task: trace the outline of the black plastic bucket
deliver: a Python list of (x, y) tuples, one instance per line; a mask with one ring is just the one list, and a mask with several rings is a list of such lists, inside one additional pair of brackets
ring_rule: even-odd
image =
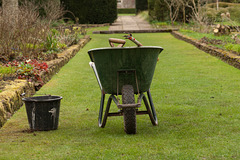
[(56, 130), (58, 127), (59, 116), (60, 106), (60, 100), (63, 98), (59, 96), (39, 96), (35, 97), (30, 97), (21, 99), (25, 102), (26, 109), (29, 125), (31, 130), (37, 131), (41, 131)]

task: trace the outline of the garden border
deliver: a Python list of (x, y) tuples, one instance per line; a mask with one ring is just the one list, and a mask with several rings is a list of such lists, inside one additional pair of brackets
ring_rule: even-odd
[(184, 41), (189, 43), (193, 45), (199, 49), (207, 53), (208, 53), (213, 56), (217, 57), (228, 64), (233, 66), (238, 69), (240, 69), (240, 56), (222, 49), (215, 47), (207, 45), (208, 44), (201, 43), (197, 40), (181, 34), (182, 33), (176, 32), (178, 31), (174, 31), (170, 33), (176, 38)]
[[(23, 105), (22, 99), (22, 95), (23, 93), (26, 98), (35, 94), (35, 87), (34, 83), (27, 82), (27, 80), (23, 80), (17, 79), (15, 80), (10, 82), (0, 94), (0, 128), (2, 127), (7, 120), (8, 119)], [(90, 36), (86, 36), (82, 39), (81, 39), (79, 43), (68, 48), (58, 55), (58, 58), (51, 61), (47, 61), (48, 67), (48, 72), (42, 72), (41, 75), (40, 75), (44, 83), (48, 82), (52, 77), (54, 75), (60, 70), (62, 66), (69, 62), (70, 59), (76, 55), (78, 51), (82, 48), (91, 40)]]
[(111, 34), (126, 33), (124, 34), (133, 33), (161, 33), (170, 32), (177, 31), (180, 29), (174, 28), (170, 28), (168, 29), (158, 29), (142, 30), (119, 30), (103, 31), (94, 31), (91, 33), (96, 34)]

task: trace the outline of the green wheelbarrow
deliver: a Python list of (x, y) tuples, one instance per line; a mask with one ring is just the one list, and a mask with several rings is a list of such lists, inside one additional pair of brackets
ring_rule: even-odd
[[(157, 125), (158, 123), (156, 113), (152, 99), (150, 91), (150, 87), (154, 73), (155, 67), (158, 60), (158, 56), (163, 49), (164, 48), (152, 46), (130, 47), (122, 47), (125, 43), (124, 40), (114, 39), (109, 39), (111, 47), (107, 48), (102, 48), (92, 49), (88, 51), (91, 60), (90, 65), (93, 69), (101, 91), (101, 98), (98, 123), (99, 121), (99, 127), (104, 128), (106, 124), (108, 116), (123, 116), (124, 122), (124, 129), (127, 134), (136, 134), (136, 115), (148, 114), (153, 125)], [(116, 104), (119, 109), (119, 112), (109, 112), (112, 100)], [(106, 94), (110, 94), (105, 110), (105, 113), (103, 117), (105, 96)], [(138, 109), (141, 105), (142, 100), (146, 107), (146, 111), (139, 111)], [(111, 42), (118, 43), (122, 43), (121, 47), (112, 47), (115, 46)], [(137, 102), (135, 104), (135, 94), (138, 95)], [(119, 98), (120, 94), (122, 98), (122, 102), (121, 104)], [(144, 93), (147, 93), (148, 101), (147, 99)]]

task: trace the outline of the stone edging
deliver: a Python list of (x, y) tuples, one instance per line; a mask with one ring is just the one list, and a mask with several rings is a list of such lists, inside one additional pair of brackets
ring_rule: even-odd
[(222, 49), (216, 47), (210, 46), (206, 44), (198, 42), (198, 40), (190, 38), (190, 37), (181, 34), (181, 33), (174, 31), (170, 33), (176, 38), (184, 41), (189, 43), (193, 45), (199, 49), (205, 52), (210, 54), (211, 55), (219, 58), (223, 61), (229, 64), (230, 65), (234, 66), (236, 68), (240, 69), (240, 56), (233, 53), (231, 53)]
[(170, 32), (177, 31), (180, 29), (174, 28), (171, 28), (167, 29), (159, 29), (143, 30), (119, 30), (103, 31), (94, 31), (91, 33), (96, 34), (112, 34), (123, 33), (127, 33), (125, 34), (130, 33), (161, 33)]
[[(11, 82), (10, 81), (10, 85), (7, 85), (4, 90), (0, 93), (0, 129), (6, 121), (23, 105), (22, 98), (21, 96), (24, 92), (26, 97), (32, 96), (35, 92), (35, 88), (34, 83), (30, 83), (25, 80), (21, 80), (17, 79)], [(45, 72), (41, 73), (41, 77), (45, 83), (49, 81), (53, 75), (55, 75), (60, 69), (63, 66), (73, 57), (76, 55), (79, 50), (87, 44), (90, 40), (90, 36), (86, 36), (76, 45), (74, 45), (70, 47), (58, 55), (58, 58), (54, 60), (50, 61), (47, 62), (48, 66), (48, 72)]]

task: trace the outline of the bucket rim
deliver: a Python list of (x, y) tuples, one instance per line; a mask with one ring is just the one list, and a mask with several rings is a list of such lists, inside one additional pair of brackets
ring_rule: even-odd
[[(28, 97), (22, 98), (23, 101), (28, 102), (44, 102), (53, 101), (60, 100), (64, 97), (60, 96), (50, 95), (51, 96), (47, 95), (46, 96), (42, 96)], [(48, 99), (37, 99), (39, 98), (43, 98), (44, 97), (48, 97)], [(52, 98), (49, 98), (50, 97)]]

